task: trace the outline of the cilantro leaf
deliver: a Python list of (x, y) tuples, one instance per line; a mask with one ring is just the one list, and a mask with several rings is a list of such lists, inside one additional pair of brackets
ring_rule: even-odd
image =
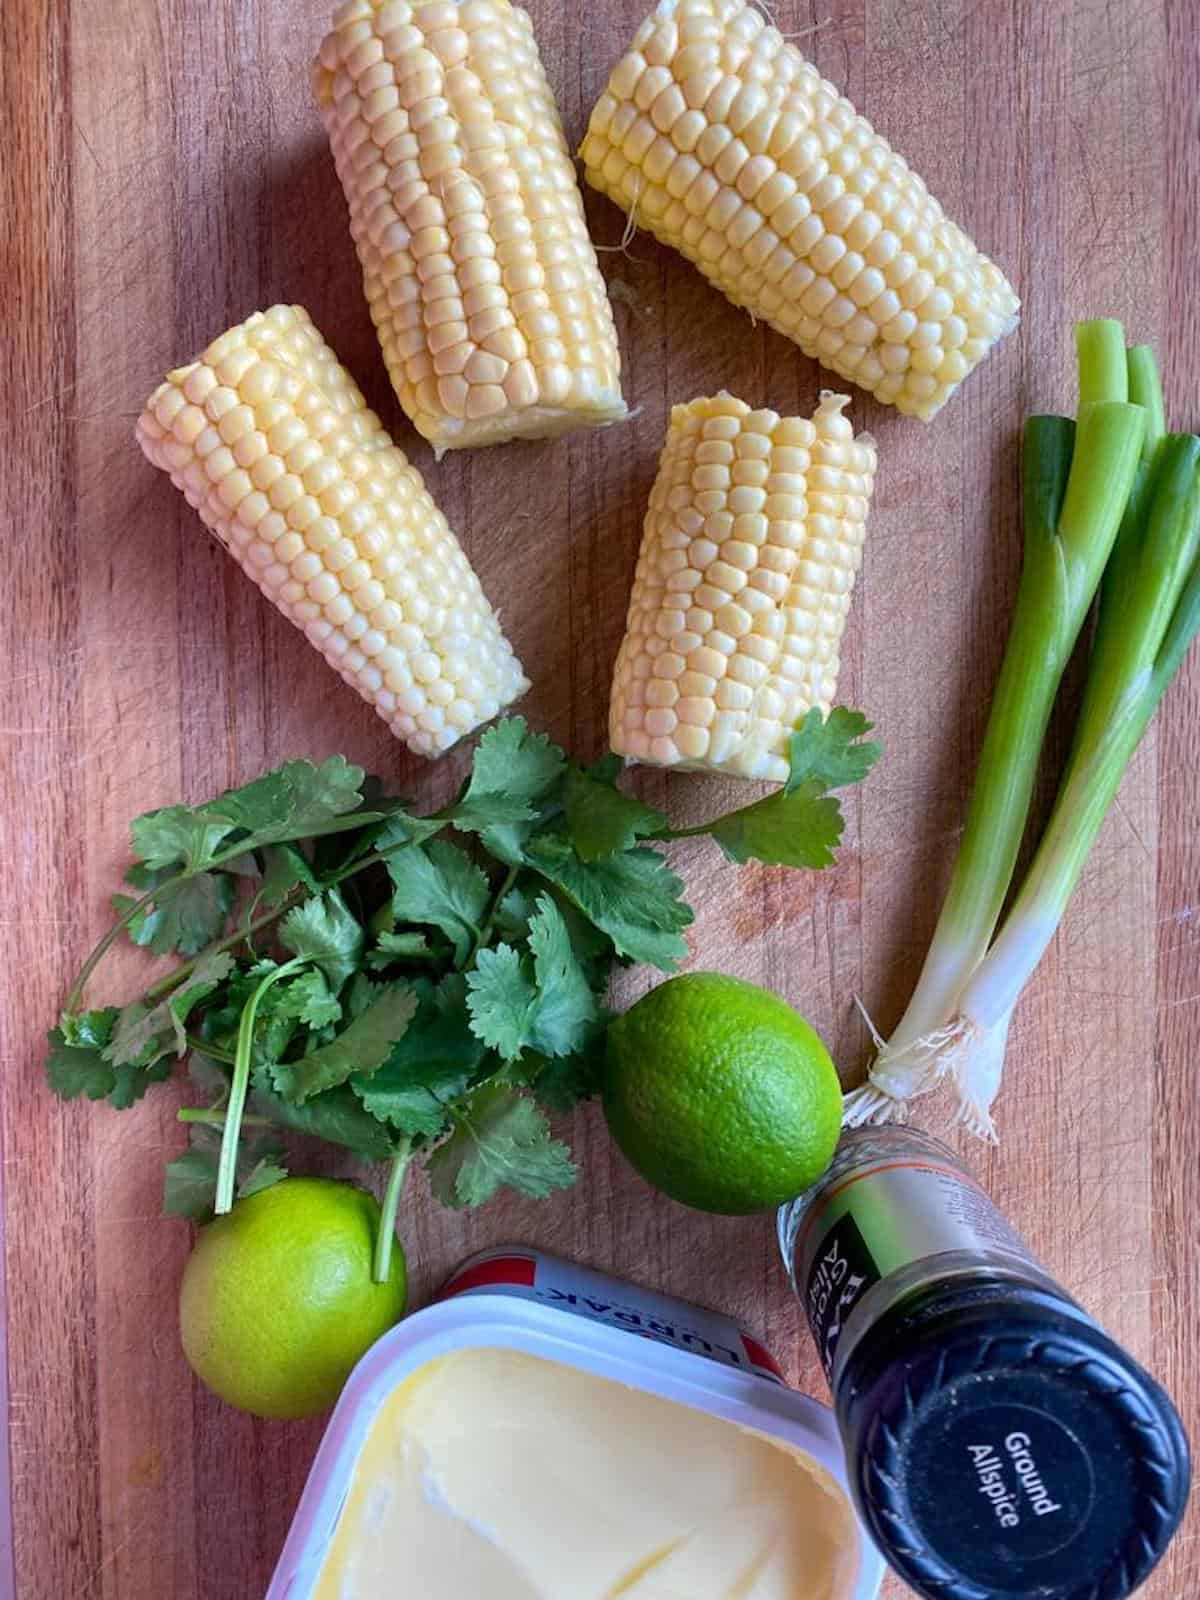
[(59, 1026), (64, 1043), (73, 1047), (102, 1049), (108, 1044), (115, 1024), (120, 1014), (120, 1009), (115, 1006), (74, 1014), (64, 1012), (60, 1018)]
[[(199, 1123), (191, 1128), (191, 1148), (166, 1166), (163, 1205), (164, 1213), (184, 1216), (197, 1223), (208, 1222), (214, 1213), (219, 1159), (220, 1137), (217, 1129)], [(260, 1139), (241, 1147), (237, 1164), (237, 1194), (241, 1199), (270, 1186), (288, 1176), (288, 1170), (281, 1162), (283, 1147), (270, 1139)]]
[[(260, 1056), (268, 1060), (280, 1060), (300, 1027), (309, 1028), (313, 1047), (322, 1041), (319, 1036), (342, 1018), (343, 1008), (320, 969), (313, 967), (267, 989), (259, 1000), (254, 1032), (255, 1047)], [(254, 970), (264, 976), (264, 970), (273, 970), (273, 964), (259, 963)], [(237, 1019), (240, 1024), (240, 1010)]]
[(312, 960), (320, 967), (333, 990), (338, 991), (361, 964), (364, 942), (363, 930), (336, 889), (330, 889), (321, 896), (310, 898), (290, 910), (279, 925), (278, 936), (281, 944), (295, 955)]
[[(238, 963), (230, 974), (223, 988), (206, 1009), (197, 1030), (204, 1041), (231, 1052), (235, 1047), (243, 1010), (263, 978), (276, 970), (278, 963), (267, 958), (247, 965)], [(278, 998), (276, 988), (270, 988), (261, 1000), (255, 1026), (255, 1040), (261, 1040)]]
[(542, 895), (537, 902), (537, 912), (529, 924), (529, 945), (532, 952), (538, 999), (532, 1043), (536, 1050), (549, 1056), (567, 1056), (580, 1048), (597, 1015), (597, 1004), (585, 973), (577, 960), (565, 919), (550, 896)]
[(493, 926), (502, 937), (509, 941), (519, 941), (527, 938), (529, 922), (535, 911), (535, 899), (517, 884), (498, 901)]
[(214, 992), (234, 967), (233, 957), (226, 952), (220, 952), (200, 960), (188, 976), (166, 999), (149, 1008), (136, 1002), (121, 1012), (105, 1051), (105, 1058), (115, 1067), (150, 1067), (166, 1054), (184, 1055), (187, 1047), (184, 1025), (191, 1011)]
[(520, 1066), (522, 1080), (530, 1086), (537, 1101), (553, 1113), (563, 1113), (572, 1110), (576, 1105), (597, 1095), (601, 1091), (606, 1063), (607, 1015), (601, 1015), (591, 1037), (577, 1053), (555, 1059), (534, 1055), (523, 1056)]
[(219, 1155), (215, 1148), (192, 1147), (166, 1165), (162, 1211), (167, 1214), (182, 1216), (198, 1223), (206, 1222), (214, 1213)]
[(361, 1014), (328, 1044), (291, 1063), (273, 1063), (269, 1068), (275, 1088), (284, 1099), (294, 1104), (302, 1104), (322, 1092), (346, 1083), (351, 1077), (366, 1078), (375, 1072), (387, 1058), (394, 1044), (401, 1039), (417, 1010), (418, 997), (410, 985), (397, 983), (386, 987)]
[(767, 864), (820, 869), (832, 863), (845, 823), (838, 800), (826, 794), (818, 781), (810, 779), (790, 792), (785, 788), (714, 821), (707, 829), (728, 858), (740, 864), (754, 859)]
[(695, 920), (691, 907), (682, 899), (683, 885), (659, 852), (645, 845), (595, 862), (582, 862), (559, 830), (547, 830), (534, 836), (525, 847), (525, 859), (537, 872), (562, 889), (573, 904), (608, 937), (619, 955), (673, 972), (688, 951), (681, 932)]
[(537, 1008), (537, 992), (525, 969), (519, 951), (509, 944), (479, 950), (473, 970), (466, 974), (469, 993), (467, 1003), (472, 1030), (489, 1047), (495, 1050), (506, 1060), (515, 1060), (531, 1042)]
[(532, 733), (522, 717), (509, 717), (494, 724), (483, 733), (475, 751), (470, 779), (460, 799), (450, 810), (450, 819), (459, 830), (483, 832), (499, 824), (525, 822), (535, 817), (534, 803), (544, 798), (559, 781), (566, 768), (565, 754), (544, 735)]
[(68, 1083), (72, 1069), (80, 1085), (69, 1098), (82, 1092), (94, 1099), (106, 1096), (115, 1109), (126, 1109), (140, 1099), (153, 1082), (164, 1081), (170, 1074), (172, 1057), (177, 1053), (172, 1024), (165, 1002), (152, 1010), (135, 1003), (123, 1011), (112, 1041), (98, 1059), (108, 1071), (107, 1086), (100, 1090), (104, 1080), (97, 1067), (83, 1082), (85, 1064), (77, 1055), (72, 1063), (55, 1050), (48, 1065), (52, 1085)]
[(881, 756), (881, 746), (875, 742), (860, 742), (873, 726), (862, 713), (840, 706), (834, 708), (823, 718), (819, 708), (813, 707), (789, 738), (790, 773), (784, 790), (789, 793), (814, 780), (826, 791), (862, 782)]
[(501, 793), (465, 796), (454, 804), (448, 814), (453, 826), (461, 832), (472, 832), (486, 835), (494, 828), (533, 822), (536, 814), (526, 799), (517, 794)]
[[(592, 979), (602, 985), (606, 984), (614, 953), (612, 941), (577, 908), (558, 887), (542, 883), (541, 894), (548, 892), (565, 923), (576, 958)], [(494, 930), (507, 942), (518, 944), (528, 939), (530, 922), (536, 913), (538, 895), (528, 892), (518, 884), (499, 901), (493, 923)]]
[(180, 1055), (186, 1051), (186, 1039), (183, 1025), (190, 1014), (200, 1002), (207, 999), (231, 973), (235, 965), (233, 956), (227, 952), (217, 952), (199, 959), (188, 977), (174, 989), (165, 1001)]
[[(565, 923), (576, 956), (581, 966), (591, 975), (606, 982), (613, 957), (612, 941), (584, 915), (558, 887), (542, 884), (542, 894), (548, 891)], [(528, 938), (530, 921), (536, 913), (538, 896), (517, 885), (502, 898), (497, 906), (493, 924), (495, 930), (506, 942), (518, 944)]]
[(374, 970), (382, 970), (398, 962), (438, 960), (438, 952), (434, 950), (425, 934), (415, 930), (398, 933), (385, 931), (379, 934), (376, 947), (366, 958), (368, 967)]
[(291, 842), (268, 846), (264, 852), (265, 868), (257, 899), (266, 909), (273, 909), (283, 904), (295, 889), (302, 886), (315, 893), (320, 892), (321, 884), (303, 854)]
[(455, 1131), (432, 1155), (426, 1165), (434, 1194), (446, 1205), (457, 1208), (481, 1205), (503, 1187), (540, 1199), (572, 1184), (577, 1170), (566, 1147), (552, 1138), (545, 1117), (531, 1099), (503, 1083), (489, 1083), (476, 1091), (455, 1115)]
[(224, 1100), (228, 1095), (230, 1087), (230, 1071), (214, 1059), (193, 1048), (189, 1055), (187, 1065), (187, 1073), (189, 1080), (198, 1092), (212, 1100)]
[(469, 1029), (463, 1000), (464, 982), (454, 974), (437, 988), (423, 979), (413, 986), (419, 997), (419, 1009), (403, 1036), (393, 1047), (383, 1065), (368, 1078), (355, 1075), (349, 1082), (367, 1110), (403, 1134), (435, 1137), (445, 1127), (451, 1103), (466, 1091), (484, 1060), (484, 1047)]
[[(46, 1061), (46, 1070), (51, 1089), (60, 1099), (69, 1100), (84, 1096), (92, 1100), (104, 1100), (111, 1092), (115, 1083), (114, 1069), (101, 1053), (107, 1037), (96, 1036), (95, 1042), (84, 1042), (88, 1036), (86, 1032), (73, 1034), (68, 1025), (71, 1019), (64, 1016), (59, 1026), (47, 1033), (49, 1049)], [(118, 1013), (116, 1008), (107, 1008), (111, 1013), (108, 1025), (109, 1033)], [(98, 1013), (87, 1013), (93, 1018)]]
[(381, 1123), (386, 1123), (402, 1135), (436, 1138), (445, 1128), (450, 1114), (450, 1103), (464, 1092), (469, 1085), (469, 1076), (445, 1062), (412, 1064), (402, 1071), (382, 1070), (376, 1077), (385, 1081), (368, 1091), (351, 1084), (366, 1110)]
[(320, 968), (315, 968), (301, 973), (268, 992), (268, 998), (273, 1000), (275, 1010), (311, 1028), (319, 1028), (338, 1022), (342, 1014), (342, 1007)]
[(221, 844), (234, 829), (233, 822), (205, 815), (202, 811), (178, 804), (146, 813), (132, 821), (131, 834), (134, 853), (151, 869), (174, 867), (193, 874), (207, 867)]
[(342, 997), (343, 1012), (347, 1020), (355, 1020), (369, 1008), (382, 991), (383, 984), (373, 981), (364, 971), (355, 974)]
[(558, 887), (550, 887), (549, 892), (564, 920), (576, 958), (587, 974), (593, 988), (599, 991), (607, 989), (615, 955), (614, 947), (610, 937), (594, 923)]
[(437, 927), (452, 941), (458, 963), (466, 962), (477, 935), (489, 901), (488, 877), (460, 848), (445, 840), (436, 840), (424, 846), (414, 845), (389, 857), (387, 865), (393, 886), (392, 910), (398, 923), (413, 922)]
[(622, 757), (610, 751), (583, 771), (586, 776), (596, 782), (611, 787), (615, 787), (618, 779), (625, 769), (626, 763)]
[(825, 717), (814, 707), (790, 738), (790, 775), (782, 789), (699, 828), (683, 831), (711, 834), (729, 859), (803, 868), (824, 868), (832, 863), (845, 826), (840, 804), (827, 791), (863, 779), (880, 757), (880, 745), (859, 740), (873, 727), (861, 713), (837, 706)]
[[(177, 951), (186, 956), (193, 956), (217, 939), (224, 927), (234, 900), (234, 882), (226, 872), (200, 873), (177, 882), (167, 881), (156, 893), (153, 901), (136, 914), (127, 927), (128, 936), (135, 945), (148, 948), (156, 955), (166, 955)], [(122, 917), (135, 902), (129, 895), (117, 894), (112, 897), (113, 909)]]
[(129, 1109), (143, 1097), (152, 1084), (165, 1081), (171, 1076), (172, 1065), (169, 1055), (152, 1060), (145, 1064), (131, 1063), (115, 1067), (113, 1075), (113, 1086), (108, 1096), (109, 1104), (116, 1110)]
[(253, 1072), (251, 1101), (255, 1111), (281, 1127), (341, 1146), (369, 1161), (387, 1160), (393, 1152), (393, 1139), (386, 1128), (367, 1111), (352, 1092), (345, 1087), (327, 1091), (301, 1105), (289, 1103), (276, 1093), (270, 1085), (267, 1067), (262, 1067)]
[(276, 1146), (273, 1153), (261, 1153), (248, 1169), (244, 1178), (239, 1178), (237, 1189), (238, 1198), (243, 1199), (269, 1188), (289, 1176), (289, 1169), (274, 1158), (284, 1152)]
[[(336, 832), (374, 819), (360, 812), (364, 771), (337, 755), (316, 766), (305, 760), (293, 760), (237, 789), (231, 790), (199, 809), (203, 818), (228, 824), (227, 831), (240, 830), (248, 835), (247, 848), (262, 844), (313, 837), (328, 832)], [(349, 814), (358, 812), (357, 820), (348, 820)]]
[(248, 879), (259, 879), (262, 875), (258, 862), (253, 852), (246, 851), (237, 856), (222, 861), (221, 871), (240, 877)]
[(584, 971), (577, 961), (564, 918), (549, 895), (541, 896), (529, 925), (530, 964), (515, 947), (505, 944), (478, 952), (474, 969), (466, 974), (471, 1029), (506, 1061), (514, 1061), (528, 1048), (547, 1056), (567, 1056), (580, 1046), (597, 1014), (597, 1005)]
[(351, 830), (377, 820), (384, 814), (361, 809), (364, 772), (336, 755), (318, 766), (304, 760), (292, 761), (197, 808), (179, 805), (160, 809), (136, 818), (131, 826), (134, 852), (150, 869), (175, 867), (192, 876), (210, 866), (220, 847), (236, 835), (244, 853), (260, 846)]
[(389, 817), (374, 833), (373, 848), (376, 853), (384, 853), (390, 851), (400, 852), (398, 847), (410, 844), (422, 844), (449, 826), (445, 817), (420, 818), (410, 814), (406, 811), (398, 811)]
[(666, 831), (669, 825), (665, 815), (576, 768), (570, 768), (564, 788), (564, 808), (567, 832), (578, 855), (585, 861), (594, 861), (632, 848), (639, 838), (657, 835)]
[(482, 844), (491, 855), (506, 865), (519, 867), (524, 862), (524, 847), (538, 827), (538, 819), (534, 817), (522, 822), (499, 823), (488, 827), (479, 834)]

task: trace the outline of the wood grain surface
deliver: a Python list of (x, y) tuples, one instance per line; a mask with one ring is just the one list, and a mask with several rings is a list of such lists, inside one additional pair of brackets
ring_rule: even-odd
[[(258, 1423), (228, 1411), (193, 1384), (177, 1343), (175, 1296), (189, 1229), (159, 1215), (163, 1159), (183, 1144), (170, 1088), (127, 1113), (54, 1102), (43, 1083), (42, 1042), (72, 975), (105, 922), (133, 813), (182, 798), (197, 801), (289, 755), (344, 752), (426, 803), (445, 797), (463, 770), (461, 754), (427, 767), (407, 755), (242, 576), (131, 440), (134, 417), (157, 379), (255, 307), (302, 301), (419, 466), (466, 545), (535, 682), (526, 714), (583, 758), (603, 749), (608, 680), (668, 405), (722, 387), (785, 412), (811, 407), (825, 378), (791, 346), (729, 307), (685, 262), (644, 238), (605, 254), (636, 420), (613, 430), (432, 462), (391, 399), (362, 296), (343, 201), (308, 89), (308, 64), (327, 20), (323, 0), (14, 0), (2, 14), (5, 451), (0, 795), (6, 955), (0, 975), (0, 1130), (3, 1158), (0, 1390), (7, 1383), (8, 1449), (0, 1449), (0, 1595), (29, 1600), (245, 1600), (264, 1591), (321, 1427)], [(901, 150), (1020, 288), (1023, 325), (929, 427), (854, 398), (853, 416), (880, 439), (878, 493), (847, 643), (842, 698), (877, 718), (887, 760), (852, 806), (848, 844), (836, 869), (816, 876), (724, 866), (707, 846), (677, 852), (698, 913), (693, 960), (775, 986), (823, 1029), (849, 1079), (868, 1059), (855, 993), (885, 1029), (900, 1015), (941, 898), (1009, 617), (1019, 554), (1015, 437), (1026, 412), (1071, 405), (1071, 320), (1113, 314), (1164, 354), (1171, 417), (1200, 425), (1199, 57), (1193, 0), (778, 0), (780, 24)], [(1001, 1112), (1003, 1147), (969, 1151), (982, 1177), (1055, 1274), (1174, 1391), (1193, 1430), (1200, 1419), (1200, 1115), (1195, 1064), (1200, 1037), (1200, 656), (1195, 656), (1138, 757), (1067, 920), (1018, 1014)], [(628, 1172), (590, 1108), (568, 1129), (584, 1171), (577, 1189), (548, 1203), (499, 1202), (472, 1216), (439, 1210), (416, 1181), (402, 1217), (419, 1299), (469, 1250), (526, 1240), (738, 1314), (760, 1330), (798, 1383), (822, 1391), (776, 1251), (771, 1219), (708, 1220), (654, 1196)], [(536, 32), (572, 139), (644, 8), (644, 0), (534, 0)], [(1200, 1517), (1193, 1513), (1145, 1595), (1180, 1600), (1200, 1593)], [(680, 818), (728, 801), (730, 784), (644, 773), (639, 791)], [(109, 963), (101, 988), (119, 999), (133, 990), (140, 958), (125, 953)], [(617, 245), (624, 218), (589, 196), (595, 239)]]

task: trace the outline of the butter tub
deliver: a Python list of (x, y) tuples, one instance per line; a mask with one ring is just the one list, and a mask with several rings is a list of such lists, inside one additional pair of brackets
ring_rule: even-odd
[[(434, 1303), (397, 1325), (368, 1352), (352, 1375), (328, 1423), (266, 1600), (375, 1600), (376, 1594), (566, 1597), (695, 1593), (698, 1573), (708, 1594), (792, 1595), (814, 1600), (875, 1600), (886, 1567), (853, 1511), (836, 1423), (830, 1408), (787, 1387), (766, 1347), (728, 1318), (533, 1250), (511, 1248), (474, 1256), (452, 1276)], [(498, 1546), (525, 1474), (543, 1474), (532, 1508), (511, 1512), (522, 1536), (537, 1545), (535, 1570)], [(602, 1497), (606, 1461), (613, 1492), (631, 1496), (626, 1507), (581, 1516), (570, 1496)], [(389, 1495), (405, 1508), (385, 1537), (382, 1499)], [(694, 1475), (702, 1515), (689, 1520), (683, 1503)], [(759, 1529), (747, 1587), (745, 1541), (755, 1538), (755, 1518), (770, 1517)], [(487, 1415), (490, 1396), (508, 1432), (494, 1438)], [(445, 1526), (445, 1560), (458, 1563), (451, 1586), (437, 1539)], [(546, 1485), (561, 1487), (569, 1502), (556, 1509)], [(418, 1520), (431, 1528), (414, 1534), (413, 1503), (422, 1495)], [(722, 1470), (737, 1497), (724, 1504)], [(444, 1464), (457, 1475), (449, 1485), (438, 1475)], [(459, 1510), (464, 1483), (476, 1498)], [(401, 1473), (410, 1473), (407, 1501), (401, 1491)], [(443, 1423), (442, 1409), (466, 1415)]]

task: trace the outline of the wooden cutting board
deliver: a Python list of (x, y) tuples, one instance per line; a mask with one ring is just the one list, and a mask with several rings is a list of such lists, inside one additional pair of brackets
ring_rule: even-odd
[[(12, 1528), (0, 1540), (0, 1597), (245, 1600), (264, 1591), (321, 1427), (259, 1424), (222, 1407), (191, 1382), (175, 1333), (175, 1296), (189, 1229), (159, 1215), (163, 1159), (183, 1143), (168, 1089), (126, 1114), (53, 1101), (42, 1080), (42, 1042), (70, 978), (105, 921), (133, 813), (184, 798), (195, 802), (290, 755), (344, 752), (423, 802), (439, 802), (462, 773), (461, 756), (426, 767), (408, 756), (233, 566), (131, 441), (135, 414), (159, 377), (255, 307), (302, 301), (422, 470), (470, 553), (536, 684), (526, 714), (583, 758), (603, 750), (607, 686), (668, 405), (725, 386), (753, 403), (806, 411), (827, 379), (791, 346), (729, 307), (684, 261), (640, 236), (618, 253), (624, 218), (593, 196), (587, 205), (614, 295), (634, 420), (619, 429), (432, 462), (390, 398), (359, 284), (343, 201), (308, 89), (308, 65), (327, 18), (321, 0), (33, 0), (4, 8), (3, 149), (7, 451), (0, 779), (7, 949), (0, 1006), (8, 1442), (0, 1461)], [(879, 490), (845, 652), (842, 698), (875, 716), (888, 750), (882, 769), (851, 803), (849, 838), (838, 867), (819, 876), (728, 867), (705, 845), (677, 854), (698, 911), (693, 961), (775, 986), (821, 1027), (850, 1078), (868, 1059), (856, 993), (886, 1031), (904, 1005), (943, 892), (1005, 634), (1019, 561), (1016, 430), (1027, 411), (1072, 406), (1070, 322), (1083, 314), (1115, 314), (1163, 355), (1172, 417), (1200, 424), (1200, 156), (1195, 127), (1200, 57), (1191, 1), (778, 0), (780, 23), (896, 144), (1019, 286), (1023, 325), (931, 427), (854, 399), (853, 416), (880, 439)], [(1017, 1016), (1001, 1113), (1003, 1148), (969, 1150), (983, 1179), (1059, 1278), (1170, 1386), (1197, 1425), (1200, 1177), (1200, 835), (1195, 820), (1200, 718), (1199, 652), (1137, 759), (1065, 925)], [(800, 1384), (821, 1387), (775, 1248), (771, 1219), (706, 1220), (649, 1193), (612, 1150), (595, 1110), (567, 1128), (584, 1171), (577, 1190), (543, 1204), (502, 1201), (473, 1216), (441, 1211), (415, 1181), (402, 1218), (419, 1299), (467, 1252), (498, 1241), (530, 1241), (736, 1313), (760, 1330)], [(534, 0), (535, 27), (572, 139), (642, 12), (644, 0)], [(680, 819), (728, 804), (732, 784), (643, 773), (638, 790)], [(1145, 1594), (1176, 1600), (1200, 1591), (1200, 1520), (1194, 1516)], [(139, 961), (124, 954), (110, 963), (103, 989), (127, 994)]]

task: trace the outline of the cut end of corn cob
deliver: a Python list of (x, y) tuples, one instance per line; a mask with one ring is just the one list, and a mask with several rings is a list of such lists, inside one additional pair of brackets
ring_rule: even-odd
[(999, 339), (1017, 325), (1019, 300), (1001, 272), (945, 214), (904, 160), (747, 0), (663, 0), (639, 30), (595, 108), (581, 150), (588, 182), (664, 242), (679, 250), (733, 301), (795, 341), (805, 353), (902, 412), (930, 419)]
[(784, 418), (725, 394), (674, 407), (651, 498), (610, 703), (610, 747), (629, 760), (781, 782), (788, 778), (788, 736), (810, 707), (829, 711), (836, 691), (840, 643), (859, 565), (876, 464), (875, 442), (866, 434), (857, 436), (842, 412), (849, 398), (825, 392), (812, 419)]
[(505, 0), (439, 0), (425, 4), (396, 0), (349, 0), (338, 9), (314, 70), (316, 93), (347, 199), (367, 297), (394, 388), (408, 416), (436, 451), (556, 435), (580, 425), (610, 423), (626, 416), (615, 322), (586, 224), (578, 182), (527, 13)]
[(355, 688), (414, 752), (431, 757), (444, 751), (517, 699), (530, 687), (462, 549), (416, 472), (393, 442), (302, 307), (280, 305), (254, 315), (216, 340), (197, 360), (171, 373), (150, 398), (136, 428), (138, 441), (150, 462), (166, 471), (211, 531), (280, 611), (300, 628), (345, 681)]

